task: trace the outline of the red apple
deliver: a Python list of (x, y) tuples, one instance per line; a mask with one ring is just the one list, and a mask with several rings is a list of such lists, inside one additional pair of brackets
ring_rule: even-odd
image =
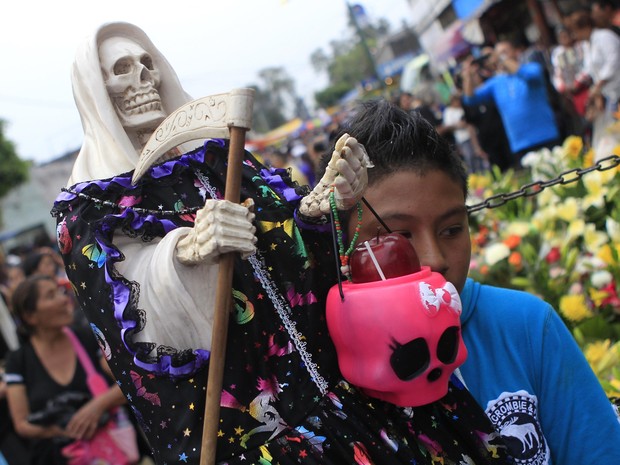
[(378, 281), (382, 279), (379, 271), (375, 265), (371, 254), (368, 249), (370, 249), (383, 273), (385, 279), (403, 276), (417, 272), (421, 270), (419, 259), (416, 252), (408, 239), (400, 233), (381, 234), (357, 245), (350, 258), (351, 279), (355, 283)]

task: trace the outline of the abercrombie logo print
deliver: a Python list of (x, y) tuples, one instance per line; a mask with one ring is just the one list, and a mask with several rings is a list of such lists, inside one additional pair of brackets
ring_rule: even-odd
[(509, 452), (514, 458), (516, 464), (525, 465), (548, 465), (550, 453), (538, 421), (538, 411), (537, 398), (524, 390), (513, 393), (504, 393), (497, 399), (488, 403), (486, 412), (507, 445)]

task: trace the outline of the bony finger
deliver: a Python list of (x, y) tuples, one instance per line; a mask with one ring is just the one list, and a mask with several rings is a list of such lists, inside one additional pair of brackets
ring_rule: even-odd
[(361, 159), (354, 155), (350, 147), (345, 147), (342, 152), (343, 152), (343, 161), (347, 161), (346, 162), (353, 170), (357, 171), (360, 166), (361, 168), (362, 164), (362, 163)]
[(348, 183), (352, 183), (356, 177), (356, 172), (350, 165), (346, 160), (341, 160), (338, 164), (338, 169), (340, 176), (336, 178), (334, 182), (338, 182), (339, 178), (344, 178)]
[(334, 183), (334, 187), (338, 194), (342, 198), (349, 198), (353, 197), (353, 191), (351, 183), (350, 183), (343, 178), (337, 178)]
[(337, 141), (335, 145), (335, 152), (340, 152), (343, 148), (350, 137), (348, 133), (344, 133)]

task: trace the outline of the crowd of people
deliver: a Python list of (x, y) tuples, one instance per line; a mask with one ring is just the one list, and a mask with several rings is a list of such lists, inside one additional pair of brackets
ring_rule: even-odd
[[(108, 138), (108, 144), (84, 145), (67, 188), (57, 199), (52, 210), (58, 221), (60, 247), (32, 250), (2, 267), (2, 293), (6, 311), (1, 323), (7, 375), (0, 387), (0, 403), (7, 410), (0, 438), (0, 459), (13, 464), (67, 464), (66, 446), (95, 435), (106, 412), (129, 402), (155, 463), (198, 462), (211, 346), (210, 327), (219, 255), (237, 251), (232, 280), (235, 311), (231, 316), (217, 443), (217, 459), (225, 463), (400, 464), (619, 463), (620, 423), (610, 403), (574, 339), (551, 306), (530, 294), (481, 285), (467, 277), (471, 250), (466, 203), (468, 174), (492, 168), (519, 168), (520, 159), (527, 151), (560, 143), (564, 135), (575, 131), (596, 140), (598, 119), (617, 102), (614, 74), (608, 75), (610, 52), (600, 53), (598, 42), (613, 43), (611, 26), (592, 27), (597, 17), (593, 10), (570, 13), (549, 58), (559, 70), (540, 62), (541, 54), (505, 39), (462, 61), (454, 96), (440, 103), (434, 93), (400, 94), (395, 101), (383, 98), (362, 103), (327, 127), (271, 151), (244, 154), (241, 206), (224, 200), (227, 144), (216, 139), (147, 171), (136, 185), (130, 182), (137, 158), (135, 133), (145, 130), (118, 118), (105, 85), (105, 63), (134, 62), (153, 93), (161, 93), (162, 104), (146, 129), (154, 129), (184, 94), (172, 69), (139, 27), (123, 23), (103, 26), (76, 63), (74, 94), (92, 140)], [(345, 380), (339, 364), (340, 347), (332, 340), (326, 319), (328, 293), (351, 272), (346, 265), (355, 244), (394, 232), (408, 239), (423, 268), (447, 281), (444, 286), (382, 303), (373, 316), (378, 322), (356, 345), (379, 344), (380, 364), (397, 379), (398, 390), (408, 390), (405, 403), (386, 402), (385, 395)], [(394, 318), (386, 305), (430, 313), (429, 306), (459, 314), (460, 324), (447, 330), (432, 348), (433, 336)], [(62, 422), (40, 423), (49, 399), (71, 391), (88, 398)], [(90, 398), (86, 373), (67, 328), (71, 328), (107, 383), (106, 394)], [(417, 403), (410, 381), (432, 392), (441, 376), (447, 392), (442, 398)], [(444, 375), (463, 343), (468, 358), (456, 372)], [(144, 58), (163, 75), (159, 89), (140, 60)], [(223, 222), (236, 230), (231, 242), (219, 226)], [(328, 224), (330, 216), (339, 218), (334, 239)], [(410, 331), (399, 341), (394, 335), (405, 326)], [(582, 57), (583, 69), (568, 70)], [(358, 323), (354, 318), (346, 329), (354, 333)]]
[[(572, 134), (582, 137), (586, 146), (599, 151), (601, 157), (608, 155), (618, 141), (605, 130), (616, 121), (620, 96), (620, 27), (615, 3), (610, 0), (594, 0), (589, 5), (565, 12), (561, 22), (555, 29), (555, 44), (548, 48), (530, 44), (522, 34), (503, 38), (497, 42), (476, 47), (469, 55), (462, 57), (452, 71), (451, 94), (447, 97), (437, 89), (446, 85), (444, 79), (429, 72), (425, 77), (436, 80), (412, 91), (402, 91), (392, 97), (394, 103), (404, 110), (418, 112), (433, 125), (439, 134), (447, 139), (460, 154), (470, 173), (484, 172), (495, 166), (501, 171), (522, 168), (520, 161), (526, 153), (543, 148), (552, 148)], [(291, 168), (294, 179), (313, 186), (316, 178), (307, 174), (317, 167), (317, 149), (323, 153), (331, 142), (330, 134), (335, 128), (328, 126), (290, 141), (277, 149), (269, 148), (261, 153), (269, 166)]]
[(521, 169), (520, 160), (527, 152), (560, 144), (569, 135), (582, 136), (586, 144), (602, 152), (613, 149), (618, 140), (609, 140), (606, 130), (615, 120), (620, 94), (620, 38), (618, 26), (614, 24), (614, 17), (618, 17), (614, 2), (607, 0), (590, 1), (590, 8), (582, 7), (566, 12), (555, 32), (556, 44), (548, 48), (529, 43), (522, 34), (502, 38), (495, 43), (478, 47), (469, 55), (460, 58), (457, 66), (452, 70), (454, 85), (450, 99), (442, 99), (426, 90), (398, 95), (394, 100), (404, 109), (418, 111), (436, 127), (437, 131), (454, 144), (471, 172), (483, 171), (494, 165), (503, 171), (509, 168)]

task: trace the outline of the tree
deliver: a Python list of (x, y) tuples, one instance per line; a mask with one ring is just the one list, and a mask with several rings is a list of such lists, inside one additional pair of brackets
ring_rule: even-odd
[(320, 49), (315, 50), (310, 57), (310, 61), (315, 71), (328, 73), (329, 86), (315, 94), (315, 99), (319, 106), (326, 107), (334, 105), (347, 93), (365, 80), (374, 77), (376, 73), (373, 62), (368, 56), (376, 47), (378, 41), (389, 33), (389, 23), (384, 19), (380, 19), (375, 26), (369, 23), (358, 30), (352, 28), (353, 33), (351, 37), (343, 40), (330, 42), (331, 54), (327, 54), (324, 50)]
[(261, 80), (261, 86), (255, 84), (250, 86), (255, 90), (253, 123), (254, 129), (258, 132), (266, 132), (283, 124), (291, 118), (297, 111), (299, 99), (296, 94), (294, 81), (283, 67), (270, 67), (259, 71), (258, 75)]
[(30, 163), (18, 158), (14, 143), (5, 138), (4, 134), (4, 130), (6, 122), (0, 119), (0, 198), (4, 197), (10, 190), (24, 182), (28, 179)]

